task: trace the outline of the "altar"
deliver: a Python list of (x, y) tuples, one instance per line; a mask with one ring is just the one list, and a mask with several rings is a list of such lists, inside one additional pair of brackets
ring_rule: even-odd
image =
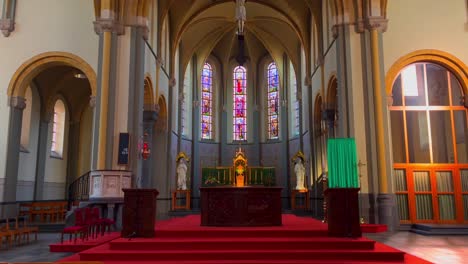
[(281, 211), (281, 187), (267, 187), (247, 186), (243, 187), (221, 186), (216, 186), (212, 187), (200, 187), (201, 199), (201, 226), (282, 226)]
[(211, 174), (208, 174), (203, 180), (204, 185), (200, 188), (201, 200), (201, 226), (277, 226), (282, 225), (281, 212), (281, 187), (274, 187), (274, 174), (268, 173), (272, 170), (264, 170), (254, 171), (248, 167), (247, 158), (240, 147), (234, 158), (232, 167), (224, 169), (210, 169)]

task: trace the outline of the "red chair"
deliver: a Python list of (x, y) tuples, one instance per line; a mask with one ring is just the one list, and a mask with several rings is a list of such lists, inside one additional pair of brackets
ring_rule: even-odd
[(106, 230), (106, 228), (109, 233), (112, 226), (115, 224), (115, 221), (111, 219), (107, 218), (101, 218), (100, 215), (100, 211), (98, 207), (95, 207), (94, 206), (92, 216), (93, 214), (93, 219), (97, 219), (97, 220), (99, 231), (103, 236)]
[(75, 234), (74, 243), (76, 243), (78, 234), (80, 234), (81, 239), (83, 240), (88, 237), (88, 231), (89, 227), (88, 227), (83, 219), (83, 215), (82, 210), (78, 208), (77, 210), (76, 208), (74, 212), (75, 216), (75, 225), (73, 226), (68, 227), (64, 228), (61, 234), (61, 243), (63, 243), (63, 238), (64, 234), (70, 234), (69, 242), (70, 241), (72, 240), (72, 235)]

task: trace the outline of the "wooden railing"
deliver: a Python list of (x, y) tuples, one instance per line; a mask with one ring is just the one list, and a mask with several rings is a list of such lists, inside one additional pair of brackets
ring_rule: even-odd
[(70, 210), (74, 202), (79, 201), (85, 201), (89, 199), (89, 176), (90, 172), (87, 172), (78, 178), (69, 185), (68, 190), (68, 209)]

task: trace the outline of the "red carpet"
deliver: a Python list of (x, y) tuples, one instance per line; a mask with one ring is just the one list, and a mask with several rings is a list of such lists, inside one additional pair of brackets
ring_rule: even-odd
[(192, 215), (165, 221), (161, 221), (156, 224), (156, 237), (150, 239), (136, 238), (131, 240), (124, 238), (118, 238), (109, 242), (64, 259), (61, 261), (102, 261), (106, 264), (126, 264), (133, 263), (148, 264), (153, 263), (166, 264), (185, 263), (189, 264), (214, 263), (254, 263), (258, 264), (277, 263), (431, 263), (366, 238), (335, 238), (327, 236), (327, 225), (308, 217), (297, 217), (293, 215), (283, 215), (283, 227), (232, 227), (228, 228), (208, 227), (200, 227), (200, 215)]
[(361, 224), (361, 231), (364, 233), (374, 233), (385, 232), (387, 231), (387, 227), (386, 225), (378, 224)]
[(94, 247), (103, 244), (112, 240), (120, 237), (120, 232), (110, 232), (112, 233), (107, 233), (103, 236), (99, 236), (96, 238), (82, 241), (79, 237), (75, 244), (73, 239), (71, 242), (68, 239), (68, 235), (64, 236), (64, 242), (62, 243), (59, 242), (54, 244), (49, 245), (50, 252), (80, 252)]

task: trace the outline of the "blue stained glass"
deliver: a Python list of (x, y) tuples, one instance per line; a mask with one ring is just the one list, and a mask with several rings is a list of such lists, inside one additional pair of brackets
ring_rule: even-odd
[(243, 66), (239, 66), (234, 69), (233, 74), (233, 134), (234, 140), (246, 140), (247, 126), (246, 122), (247, 112), (247, 87), (246, 70)]
[(267, 78), (268, 82), (267, 93), (267, 102), (268, 108), (267, 106), (268, 130), (268, 135), (270, 139), (277, 139), (279, 136), (279, 122), (278, 118), (279, 112), (279, 93), (278, 95), (279, 87), (279, 77), (276, 65), (274, 62), (269, 64), (267, 71)]
[(201, 135), (202, 139), (212, 139), (212, 117), (213, 113), (212, 108), (213, 100), (212, 102), (213, 97), (213, 93), (212, 80), (213, 73), (211, 65), (205, 62), (202, 72), (201, 81), (202, 79), (202, 93), (201, 112), (202, 116), (201, 121)]

